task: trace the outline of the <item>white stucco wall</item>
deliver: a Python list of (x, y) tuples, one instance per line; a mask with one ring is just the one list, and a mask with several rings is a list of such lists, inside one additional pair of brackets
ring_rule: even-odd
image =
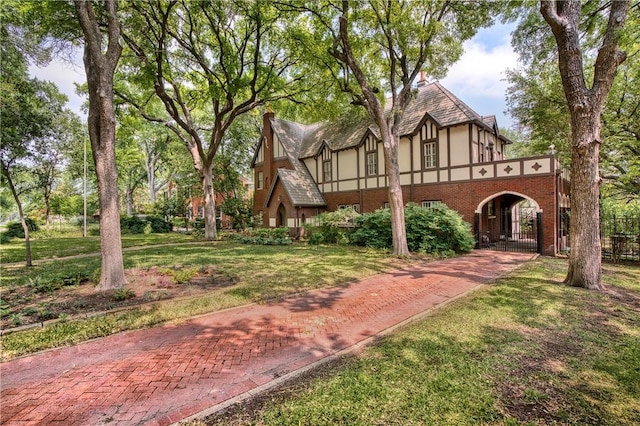
[(464, 165), (469, 164), (470, 161), (469, 156), (469, 131), (467, 126), (459, 126), (451, 128), (450, 133), (451, 166)]

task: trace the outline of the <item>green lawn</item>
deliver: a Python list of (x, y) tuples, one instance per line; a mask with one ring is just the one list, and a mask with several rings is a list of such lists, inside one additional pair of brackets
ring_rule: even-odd
[(224, 414), (207, 419), (206, 424), (309, 425), (556, 425), (637, 425), (640, 418), (640, 267), (604, 265), (605, 279), (610, 285), (609, 292), (600, 293), (565, 287), (560, 283), (566, 271), (566, 260), (541, 258), (496, 283), (436, 311), (427, 318), (385, 338), (359, 355), (348, 357), (295, 382)]
[[(98, 253), (100, 249), (100, 237), (92, 235), (85, 237), (67, 237), (63, 236), (51, 238), (47, 237), (43, 233), (37, 234), (30, 240), (33, 260), (64, 257), (92, 253)], [(129, 234), (122, 235), (122, 248), (150, 245), (191, 242), (195, 241), (192, 236), (180, 233), (166, 233), (162, 234)], [(18, 262), (25, 262), (26, 256), (25, 244), (23, 239), (15, 238), (9, 242), (0, 244), (0, 259), (2, 264)]]

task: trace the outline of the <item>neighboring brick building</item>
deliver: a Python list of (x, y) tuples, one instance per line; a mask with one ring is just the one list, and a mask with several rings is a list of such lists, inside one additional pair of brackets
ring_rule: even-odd
[[(459, 212), (473, 227), (479, 246), (493, 246), (519, 239), (534, 239), (538, 251), (552, 256), (564, 245), (560, 211), (569, 207), (568, 182), (553, 155), (513, 159), (505, 158), (505, 146), (511, 142), (501, 135), (494, 116), (482, 117), (438, 83), (419, 84), (416, 97), (407, 109), (400, 127), (399, 159), (404, 200), (428, 207), (439, 201)], [(263, 132), (253, 160), (255, 189), (254, 210), (263, 217), (263, 226), (287, 226), (296, 234), (305, 221), (322, 212), (350, 206), (361, 212), (370, 212), (383, 207), (389, 202), (383, 150), (377, 128), (371, 119), (307, 125), (278, 119), (271, 113), (265, 113), (263, 120)]]
[[(216, 215), (217, 226), (221, 229), (229, 229), (233, 228), (233, 218), (223, 213), (219, 207), (227, 198), (238, 196), (232, 192), (227, 194), (216, 191), (215, 195)], [(204, 218), (204, 200), (202, 196), (194, 196), (187, 201), (187, 215), (189, 219)], [(248, 179), (240, 175), (240, 180), (244, 189), (242, 196), (243, 199), (250, 200), (253, 195), (253, 183)], [(173, 182), (171, 182), (166, 195), (175, 194), (178, 188)]]

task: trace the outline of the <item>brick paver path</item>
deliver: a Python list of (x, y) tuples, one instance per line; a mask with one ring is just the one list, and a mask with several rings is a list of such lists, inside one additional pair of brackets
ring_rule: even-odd
[(192, 319), (182, 324), (124, 333), (70, 347), (40, 353), (0, 364), (0, 423), (8, 425), (167, 425), (198, 413), (210, 412), (212, 407), (241, 395), (248, 395), (305, 367), (346, 350), (477, 287), (516, 267), (534, 256), (527, 254), (476, 251), (463, 257), (430, 263), (365, 279), (343, 286), (314, 291), (276, 303), (241, 307)]

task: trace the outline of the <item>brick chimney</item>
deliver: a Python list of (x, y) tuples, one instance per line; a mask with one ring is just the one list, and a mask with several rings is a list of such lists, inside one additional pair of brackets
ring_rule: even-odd
[(427, 84), (427, 80), (426, 71), (422, 70), (420, 72), (420, 79), (417, 83), (417, 87), (421, 87)]
[(263, 124), (262, 135), (264, 143), (263, 142), (264, 168), (263, 166), (265, 184), (270, 185), (272, 181), (275, 171), (273, 168), (274, 153), (273, 138), (273, 133), (271, 124), (271, 120), (276, 116), (269, 106), (267, 107), (263, 116)]

